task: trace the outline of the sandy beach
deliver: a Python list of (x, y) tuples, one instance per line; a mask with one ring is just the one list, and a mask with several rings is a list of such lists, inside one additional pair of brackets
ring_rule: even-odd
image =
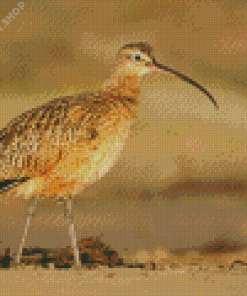
[(0, 296), (15, 296), (62, 295), (85, 295), (89, 296), (104, 295), (140, 296), (149, 295), (160, 296), (158, 295), (175, 296), (183, 295), (186, 296), (241, 296), (246, 295), (247, 291), (247, 280), (246, 282), (247, 267), (236, 267), (234, 271), (230, 271), (225, 269), (221, 270), (213, 266), (199, 270), (199, 267), (187, 267), (172, 269), (152, 271), (148, 271), (136, 269), (113, 268), (103, 267), (93, 270), (88, 270), (82, 269), (81, 271), (71, 270), (57, 270), (27, 267), (16, 270), (0, 270)]

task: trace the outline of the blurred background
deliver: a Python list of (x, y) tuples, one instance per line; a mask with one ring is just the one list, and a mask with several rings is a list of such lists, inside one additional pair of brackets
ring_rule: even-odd
[[(141, 89), (141, 102), (138, 118), (116, 166), (101, 180), (85, 190), (77, 199), (74, 208), (78, 238), (89, 236), (102, 236), (103, 241), (117, 250), (120, 255), (134, 253), (140, 250), (151, 250), (155, 248), (176, 249), (199, 247), (218, 239), (231, 241), (244, 246), (247, 242), (246, 203), (247, 149), (247, 71), (247, 8), (246, 1), (189, 0), (185, 1), (95, 1), (47, 1), (42, 0), (15, 2), (2, 0), (0, 4), (0, 74), (1, 128), (14, 117), (27, 110), (59, 96), (81, 91), (96, 90), (112, 72), (116, 52), (123, 44), (139, 41), (149, 42), (153, 47), (157, 60), (191, 77), (202, 84), (213, 94), (220, 107), (218, 111), (207, 97), (196, 88), (170, 75), (157, 74), (146, 77)], [(27, 238), (26, 246), (63, 247), (70, 244), (67, 223), (63, 220), (63, 206), (44, 202), (38, 207)], [(26, 201), (18, 200), (13, 197), (0, 200), (0, 247), (16, 249), (24, 230)], [(14, 16), (9, 20), (5, 18), (10, 12)]]

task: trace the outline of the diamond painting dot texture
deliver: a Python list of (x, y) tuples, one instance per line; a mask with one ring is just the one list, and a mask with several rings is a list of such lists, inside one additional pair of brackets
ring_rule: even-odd
[(0, 8), (0, 99), (1, 104), (0, 145), (0, 295), (247, 295), (246, 277), (247, 271), (246, 247), (247, 243), (246, 186), (247, 169), (246, 42), (247, 7), (245, 1), (98, 1), (59, 1), (1, 1)]

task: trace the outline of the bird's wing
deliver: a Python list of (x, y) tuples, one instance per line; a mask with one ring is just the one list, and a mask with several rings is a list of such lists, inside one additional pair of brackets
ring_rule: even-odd
[(4, 128), (0, 132), (0, 181), (13, 180), (43, 176), (53, 170), (57, 163), (65, 157), (68, 152), (79, 146), (84, 146), (97, 136), (97, 132), (92, 124), (86, 124), (93, 116), (90, 110), (92, 103), (93, 95), (87, 94), (79, 94), (77, 95), (55, 99), (39, 107), (29, 110), (13, 120)]

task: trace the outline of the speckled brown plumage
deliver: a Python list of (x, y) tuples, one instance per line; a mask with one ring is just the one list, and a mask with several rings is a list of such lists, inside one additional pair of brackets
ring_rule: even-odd
[(14, 178), (41, 176), (47, 173), (50, 168), (55, 166), (57, 162), (61, 160), (65, 153), (67, 147), (82, 147), (85, 145), (92, 144), (96, 139), (101, 137), (102, 126), (107, 126), (108, 129), (116, 126), (118, 121), (129, 120), (136, 116), (137, 109), (131, 100), (126, 97), (113, 95), (115, 93), (103, 92), (97, 92), (95, 93), (85, 93), (56, 99), (47, 103), (40, 107), (31, 110), (12, 120), (0, 133), (0, 178), (3, 180)]

